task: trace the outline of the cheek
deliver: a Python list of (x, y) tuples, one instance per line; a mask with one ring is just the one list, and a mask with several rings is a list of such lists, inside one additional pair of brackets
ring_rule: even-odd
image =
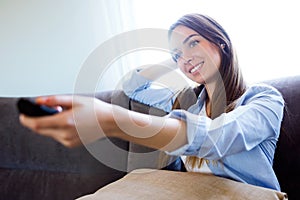
[(179, 68), (181, 72), (184, 72), (184, 64), (180, 61), (178, 60), (177, 64), (176, 64), (178, 68)]
[(220, 67), (221, 61), (221, 57), (220, 53), (217, 48), (212, 48), (214, 47), (210, 48), (208, 48), (210, 49), (206, 52), (209, 59), (209, 61), (212, 66), (211, 66), (214, 70), (212, 71), (218, 70)]

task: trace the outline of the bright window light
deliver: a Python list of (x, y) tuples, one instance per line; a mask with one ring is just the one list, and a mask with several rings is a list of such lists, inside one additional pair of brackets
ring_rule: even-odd
[(287, 76), (300, 75), (299, 54), (300, 41), (298, 39), (300, 32), (299, 24), (300, 14), (298, 11), (297, 1), (287, 0), (288, 1), (261, 0), (245, 1), (229, 0), (225, 1), (219, 0), (188, 0), (184, 1), (180, 0), (154, 0), (150, 1), (140, 0), (132, 0), (133, 6), (133, 13), (136, 28), (167, 28), (181, 16), (188, 13), (201, 13), (211, 16), (221, 24), (229, 34), (237, 52), (239, 62), (245, 78), (247, 82), (255, 82)]

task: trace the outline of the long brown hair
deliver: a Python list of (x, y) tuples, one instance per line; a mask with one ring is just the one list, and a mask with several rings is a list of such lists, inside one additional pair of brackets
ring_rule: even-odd
[[(212, 96), (211, 103), (211, 118), (214, 119), (221, 115), (223, 113), (228, 112), (234, 109), (236, 100), (244, 93), (246, 89), (246, 85), (239, 67), (236, 55), (233, 48), (231, 41), (228, 35), (221, 25), (211, 18), (200, 14), (188, 14), (183, 16), (169, 28), (169, 38), (170, 38), (175, 28), (180, 25), (190, 28), (198, 33), (207, 40), (213, 44), (218, 47), (220, 53), (221, 59), (219, 70), (219, 78), (217, 78), (217, 86)], [(202, 165), (204, 159), (194, 156), (190, 156), (186, 159), (193, 167)], [(177, 100), (173, 107), (175, 109), (180, 107)]]

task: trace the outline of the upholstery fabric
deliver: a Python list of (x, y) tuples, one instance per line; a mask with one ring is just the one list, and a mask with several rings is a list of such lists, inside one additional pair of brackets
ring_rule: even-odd
[[(126, 172), (115, 170), (98, 161), (83, 147), (72, 149), (66, 148), (50, 138), (40, 136), (23, 127), (19, 123), (16, 107), (17, 98), (0, 97), (0, 199), (10, 200), (29, 199), (33, 200), (38, 199), (48, 200), (59, 199), (72, 199), (95, 192), (100, 188), (124, 176)], [(273, 167), (280, 183), (282, 191), (288, 194), (290, 200), (299, 199), (300, 191), (300, 161), (299, 157), (300, 153), (300, 127), (299, 123), (300, 119), (300, 75), (292, 77), (285, 77), (278, 79), (266, 81), (265, 82), (274, 86), (282, 93), (286, 103), (286, 111), (282, 125), (283, 131), (280, 136), (275, 154), (274, 165)], [(153, 109), (141, 104), (131, 101), (120, 91), (109, 91), (96, 94), (96, 97), (110, 103), (116, 104), (129, 109), (150, 114), (165, 115), (162, 111)], [(153, 150), (140, 147), (134, 144), (119, 140), (111, 140), (119, 147), (131, 152), (147, 152)], [(125, 169), (131, 170), (135, 169), (135, 165), (130, 166), (130, 163), (139, 163), (138, 158), (132, 153), (128, 156), (119, 160)], [(142, 191), (142, 185), (138, 185), (137, 179), (148, 174), (135, 176), (133, 186)], [(165, 179), (163, 183), (168, 182), (167, 175), (161, 175)], [(118, 159), (118, 155), (111, 153), (110, 156)], [(150, 167), (146, 164), (141, 164), (137, 167)], [(152, 179), (151, 183), (162, 180)], [(181, 107), (186, 103), (182, 100)], [(170, 189), (165, 188), (165, 193)], [(177, 180), (179, 185), (181, 180)], [(158, 185), (156, 187), (166, 187)], [(181, 191), (180, 187), (177, 191)], [(130, 187), (130, 184), (125, 186)]]
[(180, 200), (184, 199), (189, 200), (208, 199), (229, 200), (255, 200), (259, 199), (268, 200), (273, 200), (278, 199), (282, 200), (287, 199), (286, 194), (273, 190), (242, 183), (219, 177), (207, 174), (188, 172), (179, 172), (160, 170), (138, 169), (140, 170), (135, 170), (121, 179), (100, 189), (96, 193), (79, 198), (78, 200), (92, 200), (96, 199), (119, 200), (119, 199), (126, 200), (167, 200), (165, 199)]

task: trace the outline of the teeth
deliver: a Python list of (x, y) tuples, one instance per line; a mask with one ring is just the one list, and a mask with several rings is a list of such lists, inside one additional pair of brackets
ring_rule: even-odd
[(200, 64), (196, 66), (192, 69), (191, 68), (190, 72), (193, 73), (199, 69), (202, 65), (204, 62), (201, 62)]

